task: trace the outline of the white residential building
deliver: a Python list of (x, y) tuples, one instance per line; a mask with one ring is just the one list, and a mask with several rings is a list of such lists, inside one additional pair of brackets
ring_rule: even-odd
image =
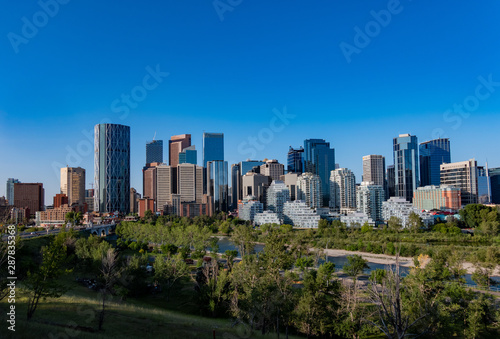
[(381, 223), (383, 221), (382, 214), (382, 204), (385, 199), (384, 187), (380, 185), (376, 185), (372, 182), (362, 182), (360, 186), (357, 187), (356, 196), (356, 201), (357, 211), (361, 212), (365, 214), (372, 219), (377, 223)]
[(434, 218), (431, 214), (424, 212), (417, 208), (413, 206), (414, 205), (401, 197), (392, 197), (388, 200), (382, 203), (382, 215), (383, 219), (387, 222), (392, 216), (396, 217), (400, 219), (403, 227), (408, 227), (409, 215), (413, 212), (421, 217), (424, 225), (429, 226), (434, 223)]
[(367, 223), (372, 226), (375, 226), (375, 221), (365, 213), (361, 212), (354, 212), (356, 213), (352, 213), (345, 215), (341, 215), (340, 218), (341, 223), (345, 223), (347, 227), (362, 226), (366, 223)]
[(263, 211), (265, 212), (255, 214), (254, 221), (254, 225), (258, 226), (266, 224), (282, 224), (282, 218), (281, 220), (277, 213), (270, 211)]
[(283, 213), (283, 206), (285, 202), (290, 201), (290, 193), (288, 188), (283, 181), (278, 180), (274, 180), (270, 186), (267, 190), (267, 210), (277, 213), (279, 218), (282, 219)]
[(311, 173), (303, 173), (298, 177), (297, 182), (297, 192), (296, 199), (304, 201), (308, 207), (314, 208), (318, 208), (322, 207), (322, 197), (321, 180), (319, 176), (315, 174)]
[(298, 228), (317, 228), (319, 223), (320, 217), (316, 212), (307, 205), (305, 201), (300, 200), (296, 200), (292, 202), (286, 202), (284, 205), (284, 224), (290, 224)]
[(336, 211), (347, 210), (352, 210), (356, 208), (356, 180), (354, 175), (351, 170), (345, 168), (341, 168), (331, 172), (330, 179), (330, 207)]
[(263, 211), (263, 204), (255, 199), (255, 197), (251, 196), (249, 196), (243, 200), (238, 203), (238, 215), (240, 219), (250, 221), (254, 221), (254, 218), (257, 213), (262, 213)]

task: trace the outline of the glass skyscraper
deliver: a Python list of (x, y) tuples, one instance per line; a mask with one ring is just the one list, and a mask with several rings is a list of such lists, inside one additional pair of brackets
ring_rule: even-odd
[(287, 172), (290, 173), (303, 173), (303, 160), (304, 148), (302, 147), (298, 148), (300, 149), (295, 149), (290, 146), (288, 153), (287, 162)]
[(433, 185), (438, 186), (440, 185), (440, 165), (444, 163), (451, 163), (450, 142), (448, 138), (443, 138), (441, 139), (437, 139), (424, 142), (419, 145), (420, 171), (420, 182), (421, 186)]
[(6, 197), (8, 201), (8, 205), (13, 206), (14, 204), (14, 185), (15, 183), (19, 183), (21, 182), (17, 179), (12, 178), (8, 178), (6, 185)]
[(214, 213), (227, 212), (229, 207), (228, 194), (228, 163), (225, 161), (215, 160), (217, 161), (209, 161), (207, 164), (207, 194), (213, 198), (213, 203)]
[(335, 170), (335, 150), (329, 146), (331, 144), (323, 139), (308, 139), (304, 141), (304, 172), (307, 172), (316, 174), (320, 177), (322, 186), (323, 206), (329, 206), (330, 198), (330, 192), (329, 181), (331, 171)]
[(207, 169), (207, 162), (212, 161), (224, 160), (224, 133), (203, 133), (203, 166)]
[(95, 168), (94, 179), (94, 211), (104, 213), (117, 211), (128, 215), (130, 208), (130, 127), (117, 124), (99, 124), (94, 127), (95, 135), (95, 159), (94, 164)]
[(155, 163), (153, 162), (159, 163), (163, 163), (163, 140), (153, 140), (153, 141), (146, 143), (146, 164)]
[(185, 163), (197, 165), (197, 150), (196, 150), (194, 145), (188, 147), (183, 149), (179, 154), (179, 164), (183, 164)]
[(394, 162), (395, 168), (395, 194), (396, 196), (405, 198), (408, 202), (412, 202), (413, 198), (413, 193), (419, 186), (419, 172), (418, 141), (417, 137), (409, 134), (402, 134), (398, 137), (393, 139)]
[(491, 197), (492, 203), (496, 204), (500, 204), (500, 168), (491, 168), (487, 171), (489, 171), (491, 190)]

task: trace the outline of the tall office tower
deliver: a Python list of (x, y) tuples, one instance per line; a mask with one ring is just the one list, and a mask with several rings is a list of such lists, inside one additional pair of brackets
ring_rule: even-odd
[(450, 142), (448, 138), (440, 138), (421, 143), (419, 146), (420, 170), (420, 186), (426, 186), (431, 185), (440, 186), (440, 164), (451, 163)]
[(172, 136), (169, 142), (169, 165), (175, 167), (179, 164), (179, 154), (183, 150), (191, 145), (191, 134), (181, 134), (183, 135)]
[(324, 196), (322, 193), (322, 182), (320, 176), (315, 174), (306, 172), (300, 175), (297, 180), (296, 189), (297, 191), (296, 196), (296, 200), (301, 200), (305, 201), (307, 205), (311, 208), (318, 208), (322, 207), (322, 197)]
[(395, 196), (395, 165), (391, 165), (387, 167), (387, 174), (386, 172), (387, 179), (386, 198), (387, 200), (391, 197)]
[(322, 206), (328, 206), (330, 199), (330, 193), (329, 180), (331, 171), (335, 169), (335, 150), (330, 147), (330, 143), (322, 139), (308, 139), (304, 141), (304, 171), (318, 175), (320, 177), (322, 186)]
[(404, 197), (407, 201), (412, 202), (413, 196), (413, 192), (420, 186), (419, 181), (419, 171), (418, 142), (417, 137), (409, 134), (402, 134), (398, 137), (393, 139), (393, 144), (395, 172), (395, 196)]
[(89, 212), (93, 212), (94, 210), (94, 189), (88, 189), (86, 190), (85, 191), (85, 201), (87, 205), (87, 211)]
[(213, 212), (216, 213), (223, 212), (227, 212), (229, 207), (228, 194), (228, 165), (227, 161), (217, 160), (207, 162), (207, 181), (207, 195), (212, 197), (213, 205)]
[(146, 164), (154, 163), (163, 163), (163, 140), (154, 140), (146, 143)]
[(131, 188), (130, 191), (130, 213), (138, 213), (138, 208), (137, 210), (138, 205), (137, 192), (135, 188)]
[(267, 209), (274, 212), (278, 215), (279, 219), (283, 219), (283, 209), (284, 203), (290, 201), (290, 192), (288, 188), (283, 181), (279, 180), (274, 180), (270, 186), (267, 191)]
[(372, 182), (362, 182), (360, 186), (357, 187), (356, 194), (356, 202), (357, 210), (364, 213), (378, 224), (383, 223), (382, 212), (382, 204), (385, 199), (385, 193), (384, 189), (382, 185), (377, 185)]
[(267, 160), (266, 163), (260, 166), (260, 173), (267, 176), (271, 177), (272, 180), (279, 180), (282, 175), (284, 175), (284, 165), (279, 163), (278, 161), (274, 159), (275, 160)]
[(368, 182), (372, 182), (376, 185), (379, 185), (386, 188), (385, 171), (385, 158), (381, 155), (368, 155), (363, 157), (363, 181)]
[(197, 150), (196, 150), (194, 145), (193, 145), (183, 149), (179, 154), (178, 156), (179, 162), (179, 164), (186, 164), (184, 163), (197, 165)]
[(186, 164), (179, 164), (177, 168), (178, 174), (178, 188), (177, 192), (181, 197), (181, 202), (191, 202), (202, 203), (203, 193), (203, 167), (192, 164)]
[(486, 167), (480, 166), (477, 167), (478, 177), (477, 175), (478, 181), (478, 203), (483, 204), (490, 204), (491, 202), (491, 186), (488, 168), (486, 163)]
[(95, 159), (94, 188), (95, 192), (94, 201), (94, 211), (102, 213), (118, 211), (125, 214), (129, 214), (130, 204), (130, 127), (117, 124), (99, 124), (94, 127), (95, 137)]
[(477, 163), (473, 158), (471, 160), (440, 165), (440, 181), (441, 185), (445, 185), (457, 187), (461, 189), (462, 207), (468, 204), (478, 203), (478, 176)]
[(156, 202), (157, 196), (157, 168), (161, 163), (148, 163), (143, 169), (143, 198), (147, 198), (152, 199)]
[(207, 133), (203, 132), (203, 166), (208, 169), (207, 162), (212, 161), (224, 161), (224, 133)]
[(342, 211), (342, 212), (356, 209), (356, 180), (354, 175), (351, 170), (345, 168), (341, 168), (331, 172), (330, 181), (330, 197), (331, 195), (330, 207), (338, 211)]
[(241, 187), (241, 169), (240, 164), (232, 164), (231, 167), (231, 205), (230, 210), (236, 210), (238, 207), (238, 200), (241, 200), (241, 193), (240, 195)]
[(176, 168), (165, 164), (159, 164), (156, 168), (156, 207), (157, 211), (164, 211), (164, 206), (172, 201), (172, 195), (176, 194), (175, 187), (177, 186), (175, 182), (176, 180)]
[(6, 185), (6, 197), (10, 206), (13, 206), (14, 204), (14, 185), (15, 183), (19, 183), (21, 182), (17, 179), (12, 178), (8, 178)]
[(296, 199), (297, 189), (297, 180), (300, 175), (301, 174), (295, 173), (287, 173), (280, 178), (285, 184), (289, 190), (290, 194), (290, 200), (294, 202), (297, 198)]
[(294, 149), (290, 145), (287, 158), (287, 172), (290, 173), (299, 173), (299, 174), (303, 172), (303, 159), (304, 149), (302, 146), (298, 149)]
[(490, 178), (491, 192), (491, 199), (493, 204), (500, 204), (500, 168), (490, 168), (488, 170)]
[(239, 200), (244, 199), (249, 196), (251, 196), (263, 203), (267, 202), (266, 201), (266, 193), (268, 188), (272, 181), (269, 176), (265, 176), (259, 173), (249, 172), (242, 177), (242, 199)]
[(65, 194), (68, 198), (68, 204), (70, 207), (74, 205), (85, 205), (85, 169), (79, 167), (77, 168), (67, 167), (65, 168), (61, 168), (60, 173), (61, 171), (61, 185), (60, 189), (62, 194)]
[(23, 208), (28, 207), (30, 212), (30, 216), (34, 216), (37, 211), (44, 211), (44, 189), (42, 183), (14, 183), (14, 206), (19, 208)]

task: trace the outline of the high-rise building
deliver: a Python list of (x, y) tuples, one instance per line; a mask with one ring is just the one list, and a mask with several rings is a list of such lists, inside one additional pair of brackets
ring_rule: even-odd
[(179, 164), (179, 155), (183, 150), (191, 145), (191, 134), (184, 134), (180, 135), (172, 136), (169, 142), (169, 165), (175, 167)]
[(391, 165), (387, 167), (387, 180), (386, 199), (395, 196), (395, 166)]
[(304, 149), (302, 146), (298, 149), (294, 149), (290, 145), (287, 158), (287, 172), (290, 173), (297, 173), (301, 174), (303, 171), (303, 159)]
[(196, 150), (194, 145), (182, 149), (182, 153), (181, 151), (178, 156), (179, 162), (179, 164), (184, 164), (184, 163), (197, 165), (197, 150)]
[(210, 161), (224, 161), (224, 133), (209, 133), (203, 132), (203, 166), (208, 169), (207, 164)]
[(428, 213), (424, 212), (420, 209), (414, 206), (409, 202), (405, 199), (401, 197), (392, 197), (388, 200), (383, 202), (382, 207), (382, 214), (383, 220), (388, 221), (391, 217), (395, 217), (400, 220), (403, 227), (409, 227), (409, 217), (412, 212), (420, 216), (425, 226), (431, 226), (434, 222), (434, 216)]
[(322, 182), (320, 176), (309, 172), (305, 172), (298, 176), (296, 187), (296, 200), (301, 200), (305, 202), (308, 207), (312, 208), (318, 208), (322, 207)]
[(345, 168), (341, 168), (336, 170), (331, 171), (330, 180), (330, 207), (337, 211), (345, 212), (350, 211), (355, 211), (356, 207), (356, 180), (354, 175), (351, 170)]
[(227, 161), (217, 160), (207, 162), (207, 181), (206, 179), (207, 187), (207, 195), (212, 197), (214, 213), (224, 212), (228, 211), (229, 204), (228, 197), (228, 165)]
[(241, 200), (241, 194), (240, 194), (242, 181), (240, 164), (232, 164), (231, 167), (231, 205), (230, 210), (236, 210), (238, 206), (238, 200)]
[(118, 211), (125, 214), (129, 214), (130, 204), (130, 127), (117, 124), (97, 124), (94, 129), (95, 135), (94, 188), (95, 192), (94, 201), (94, 211), (102, 213)]
[(420, 186), (426, 186), (430, 185), (439, 186), (440, 184), (440, 164), (451, 163), (450, 142), (448, 138), (440, 138), (421, 143), (419, 146), (420, 172)]
[(283, 207), (285, 202), (290, 201), (290, 193), (288, 188), (283, 181), (279, 180), (274, 180), (270, 186), (267, 191), (267, 209), (276, 213), (281, 220), (283, 217)]
[(61, 184), (60, 189), (62, 194), (65, 194), (68, 198), (68, 204), (70, 207), (74, 205), (79, 205), (83, 206), (85, 203), (85, 169), (81, 168), (66, 167), (60, 169), (61, 177)]
[(492, 203), (496, 204), (500, 204), (500, 168), (491, 168), (487, 171), (489, 171), (491, 190), (491, 197)]
[(176, 180), (176, 168), (165, 164), (161, 164), (156, 167), (156, 205), (157, 210), (161, 211), (165, 211), (165, 206), (172, 201), (172, 195), (176, 194), (175, 187), (177, 186), (175, 182)]
[(135, 188), (131, 188), (130, 191), (130, 213), (138, 213), (138, 203), (141, 198), (139, 192), (138, 194)]
[(29, 208), (30, 214), (33, 217), (37, 211), (44, 211), (44, 189), (42, 183), (14, 183), (14, 206), (20, 208)]
[(383, 223), (382, 212), (382, 204), (385, 199), (385, 191), (382, 185), (377, 185), (372, 182), (362, 182), (360, 186), (357, 187), (356, 194), (356, 201), (357, 211), (361, 212), (365, 214), (370, 218), (377, 224)]
[(315, 174), (319, 176), (321, 180), (322, 190), (322, 206), (328, 206), (330, 199), (330, 193), (329, 180), (331, 171), (335, 169), (335, 150), (330, 147), (330, 143), (322, 139), (308, 139), (304, 141), (304, 172), (307, 172)]
[(178, 188), (177, 192), (181, 197), (181, 203), (186, 202), (191, 202), (202, 203), (203, 193), (203, 167), (192, 164), (184, 163), (186, 164), (179, 164), (177, 168), (178, 174)]
[(154, 140), (146, 143), (146, 164), (154, 163), (163, 163), (163, 140)]
[(297, 191), (297, 180), (300, 175), (299, 173), (287, 173), (280, 178), (288, 188), (290, 193), (290, 200), (293, 201), (297, 199), (296, 197)]
[(420, 186), (419, 181), (419, 172), (418, 141), (417, 137), (409, 134), (402, 134), (398, 137), (393, 139), (394, 162), (395, 168), (395, 195), (404, 198), (408, 201), (411, 202), (413, 198), (413, 192)]
[(267, 160), (266, 163), (260, 166), (260, 173), (267, 176), (271, 177), (272, 180), (279, 180), (282, 175), (284, 175), (284, 165), (279, 163), (278, 161), (274, 159), (275, 160)]
[(13, 206), (15, 197), (14, 196), (14, 185), (15, 183), (19, 183), (21, 182), (17, 179), (12, 178), (8, 178), (6, 185), (6, 197), (10, 206)]
[(319, 221), (321, 217), (317, 212), (310, 208), (310, 207), (305, 201), (299, 200), (289, 202), (285, 202), (283, 210), (284, 218), (284, 223), (289, 224), (295, 227), (300, 228), (318, 228)]
[(487, 164), (486, 167), (480, 166), (477, 167), (478, 174), (477, 179), (478, 177), (478, 203), (483, 204), (490, 204), (491, 202), (491, 186), (488, 168), (487, 169)]
[(385, 172), (385, 158), (381, 155), (368, 155), (363, 157), (363, 182), (372, 182), (376, 185), (379, 185), (385, 188), (386, 187)]
[[(94, 210), (94, 189), (88, 189), (86, 190), (85, 191), (85, 201), (87, 205), (87, 211), (89, 212), (93, 212)], [(136, 211), (135, 213), (137, 213)]]
[(253, 170), (257, 172), (255, 173), (260, 173), (260, 166), (266, 163), (262, 161), (252, 160), (247, 160), (239, 163), (241, 172), (241, 176), (245, 175), (246, 174), (250, 171)]
[(143, 198), (147, 198), (152, 199), (156, 202), (157, 198), (157, 168), (162, 164), (158, 163), (148, 163), (143, 169)]
[(440, 179), (441, 185), (445, 185), (457, 187), (461, 189), (462, 206), (469, 204), (478, 203), (478, 176), (477, 163), (473, 158), (471, 160), (440, 165)]
[(439, 186), (430, 185), (428, 186), (418, 188), (414, 193), (413, 205), (420, 210), (427, 210), (429, 211), (434, 209), (441, 210), (447, 210), (458, 211), (461, 207), (461, 190), (457, 187), (443, 185)]
[(265, 203), (266, 199), (266, 193), (271, 181), (270, 177), (263, 175), (259, 173), (249, 172), (242, 177), (242, 199), (241, 200), (248, 196), (252, 196), (256, 198), (259, 202)]
[(263, 204), (259, 201), (254, 198), (256, 197), (249, 196), (242, 200), (238, 203), (238, 217), (243, 220), (252, 221), (253, 221), (256, 214), (264, 212), (263, 211)]

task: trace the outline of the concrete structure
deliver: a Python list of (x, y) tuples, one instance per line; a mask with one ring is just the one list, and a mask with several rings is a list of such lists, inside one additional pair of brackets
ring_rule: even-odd
[(303, 160), (304, 149), (302, 146), (298, 149), (294, 149), (290, 145), (287, 157), (287, 169), (288, 173), (296, 173), (300, 174), (303, 173), (303, 165), (304, 167)]
[(387, 167), (386, 175), (387, 179), (387, 183), (386, 198), (387, 199), (396, 195), (395, 182), (395, 169), (394, 165), (391, 165)]
[(243, 192), (243, 176), (250, 171), (254, 170), (260, 173), (260, 166), (265, 163), (261, 161), (253, 160), (248, 159), (248, 160), (240, 162), (241, 163), (231, 165), (231, 187), (232, 205), (231, 209), (233, 210), (237, 209), (238, 201), (243, 199), (246, 196)]
[(12, 178), (8, 178), (6, 185), (6, 199), (8, 200), (8, 204), (13, 207), (15, 198), (14, 197), (14, 185), (15, 183), (19, 183), (21, 182), (17, 179)]
[(329, 205), (334, 211), (349, 210), (356, 210), (356, 180), (354, 175), (351, 170), (345, 168), (341, 168), (331, 172), (330, 179), (330, 194), (331, 200)]
[[(94, 189), (88, 189), (86, 190), (85, 191), (85, 202), (87, 205), (87, 211), (89, 212), (93, 212), (94, 210)], [(137, 211), (134, 212), (137, 213)]]
[(427, 210), (429, 211), (434, 209), (439, 210), (447, 210), (458, 211), (461, 207), (461, 192), (460, 188), (445, 185), (439, 186), (430, 185), (428, 186), (418, 188), (414, 193), (413, 205), (420, 210)]
[(183, 150), (191, 145), (191, 134), (184, 134), (180, 135), (172, 136), (169, 142), (169, 166), (176, 167), (179, 163), (179, 154)]
[(204, 175), (203, 167), (188, 163), (178, 164), (177, 170), (178, 172), (178, 182), (177, 186), (178, 188), (177, 192), (181, 197), (181, 202), (189, 202), (202, 203), (203, 193), (203, 173)]
[[(30, 218), (30, 212), (29, 208), (24, 208), (12, 207), (10, 210), (10, 218), (13, 224), (20, 224), (24, 223), (24, 221)], [(36, 214), (41, 212), (39, 210)]]
[(308, 139), (304, 141), (304, 172), (314, 173), (320, 177), (321, 181), (321, 192), (323, 200), (320, 207), (329, 205), (330, 199), (330, 189), (329, 180), (331, 171), (335, 169), (335, 150), (330, 147), (330, 143), (322, 139)]
[(290, 193), (290, 200), (292, 201), (296, 200), (297, 188), (297, 180), (300, 175), (299, 173), (288, 173), (285, 175), (281, 176), (280, 180), (283, 181), (288, 188)]
[(179, 161), (177, 162), (180, 164), (188, 163), (186, 164), (192, 164), (196, 165), (197, 163), (197, 150), (196, 150), (194, 145), (193, 145), (183, 149), (179, 154), (178, 157)]
[(163, 163), (163, 140), (154, 140), (146, 143), (146, 164), (155, 163)]
[(207, 133), (203, 132), (203, 167), (208, 168), (208, 161), (224, 161), (224, 133)]
[(139, 200), (139, 209), (138, 213), (141, 218), (145, 217), (145, 213), (147, 210), (151, 210), (154, 214), (155, 212), (155, 202), (153, 199), (149, 198), (143, 198)]
[(350, 213), (346, 215), (341, 215), (340, 217), (340, 221), (346, 225), (348, 227), (360, 227), (367, 223), (371, 226), (375, 226), (376, 224), (374, 220), (365, 213), (363, 212), (353, 212), (355, 213)]
[(424, 142), (419, 145), (420, 176), (420, 186), (427, 186), (431, 185), (438, 186), (440, 185), (440, 165), (446, 163), (450, 163), (451, 161), (450, 142), (448, 138), (441, 138)]
[(260, 226), (266, 224), (282, 224), (282, 220), (277, 213), (270, 211), (265, 211), (261, 213), (257, 213), (254, 217), (254, 223), (256, 226)]
[(252, 221), (253, 221), (256, 214), (258, 213), (262, 213), (263, 211), (263, 204), (259, 201), (254, 198), (256, 197), (249, 196), (244, 199), (238, 203), (238, 217), (243, 220)]
[(14, 183), (14, 206), (20, 208), (29, 208), (30, 217), (34, 217), (36, 212), (44, 210), (44, 196), (45, 192), (42, 183)]
[(485, 205), (491, 204), (491, 186), (488, 168), (486, 163), (486, 167), (480, 166), (477, 167), (478, 177), (477, 175), (478, 181), (478, 203), (483, 204), (487, 204)]
[(257, 173), (249, 172), (243, 176), (242, 181), (242, 188), (243, 194), (242, 192), (243, 199), (248, 196), (254, 196), (259, 202), (266, 203), (266, 193), (271, 181), (270, 177)]
[(500, 168), (490, 168), (488, 170), (490, 178), (491, 192), (492, 203), (495, 204), (500, 204)]
[(374, 185), (378, 185), (386, 188), (385, 171), (385, 158), (381, 155), (368, 155), (363, 157), (363, 173), (362, 182), (373, 182)]
[(158, 163), (148, 163), (143, 169), (143, 198), (148, 198), (153, 199), (156, 203), (157, 197), (157, 168), (162, 164)]
[(85, 203), (85, 169), (79, 167), (75, 168), (71, 167), (66, 167), (60, 169), (61, 177), (60, 176), (61, 183), (60, 187), (62, 195), (65, 194), (68, 198), (68, 206), (79, 205), (83, 206)]
[(53, 199), (53, 207), (56, 208), (57, 208), (63, 205), (69, 205), (69, 201), (67, 196), (65, 195), (67, 194), (56, 194)]
[(362, 182), (360, 186), (357, 187), (356, 194), (356, 205), (357, 211), (365, 214), (377, 224), (383, 223), (382, 210), (382, 204), (385, 199), (385, 192), (383, 186), (379, 185), (375, 185), (373, 182)]
[(130, 191), (130, 213), (138, 213), (138, 202), (141, 197), (139, 193), (138, 194), (135, 188), (131, 188)]
[(63, 226), (66, 221), (66, 214), (70, 212), (79, 212), (83, 213), (84, 211), (80, 209), (80, 205), (69, 206), (68, 204), (64, 204), (56, 208), (50, 209), (45, 210), (47, 211), (42, 211), (37, 213), (36, 222), (37, 226), (43, 227), (52, 226)]
[(307, 172), (300, 175), (297, 180), (296, 189), (296, 200), (301, 200), (305, 202), (308, 207), (312, 208), (318, 208), (322, 207), (324, 194), (322, 194), (322, 182), (320, 176), (312, 173)]
[(382, 203), (382, 215), (383, 219), (387, 222), (393, 216), (398, 218), (401, 222), (404, 227), (408, 227), (409, 215), (413, 212), (421, 217), (424, 225), (429, 226), (434, 223), (434, 216), (415, 207), (409, 202), (403, 198), (399, 197), (392, 197), (388, 200)]
[(469, 161), (456, 162), (448, 164), (443, 164), (440, 166), (441, 178), (441, 185), (457, 187), (461, 189), (462, 206), (469, 204), (478, 203), (478, 177), (477, 162), (473, 159), (467, 160)]
[(130, 127), (117, 124), (97, 124), (94, 129), (95, 138), (94, 185), (95, 194), (94, 197), (94, 211), (101, 213), (113, 212), (117, 211), (124, 214), (128, 214), (130, 207)]
[(300, 228), (317, 228), (319, 221), (321, 217), (312, 209), (307, 205), (305, 201), (299, 200), (284, 203), (284, 223), (289, 224), (295, 227)]
[(228, 184), (228, 164), (226, 161), (218, 160), (208, 161), (207, 164), (206, 180), (207, 186), (207, 195), (212, 197), (214, 212), (212, 213), (227, 212), (229, 209)]
[(260, 166), (260, 173), (263, 175), (271, 177), (271, 180), (280, 180), (280, 176), (284, 175), (284, 165), (279, 163), (278, 161), (274, 159), (275, 160), (267, 160), (266, 163)]
[(413, 193), (420, 185), (419, 165), (418, 146), (418, 140), (416, 136), (412, 136), (409, 134), (400, 134), (399, 137), (393, 139), (393, 148), (395, 171), (395, 196), (402, 197), (411, 202), (413, 198)]
[(277, 213), (279, 219), (283, 219), (283, 209), (284, 203), (290, 201), (290, 193), (288, 188), (283, 181), (277, 180), (275, 179), (267, 190), (267, 210)]
[(172, 194), (175, 194), (177, 175), (176, 177), (177, 170), (176, 168), (165, 164), (161, 164), (156, 167), (156, 207), (157, 211), (163, 211), (165, 205), (172, 201)]

